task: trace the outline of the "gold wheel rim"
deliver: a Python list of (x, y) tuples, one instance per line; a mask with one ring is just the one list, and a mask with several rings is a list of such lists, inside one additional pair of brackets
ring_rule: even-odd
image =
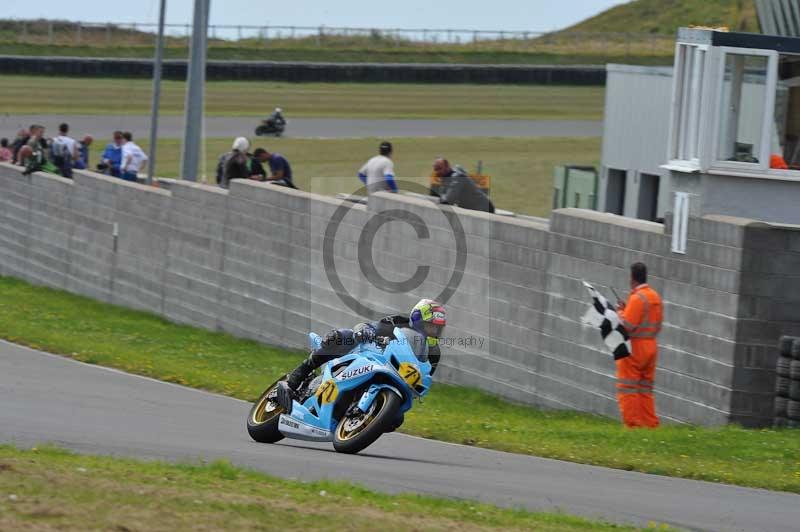
[(352, 439), (363, 432), (368, 427), (372, 424), (377, 416), (382, 410), (385, 404), (384, 394), (380, 393), (373, 404), (371, 409), (364, 417), (362, 421), (352, 430), (347, 430), (346, 426), (348, 418), (343, 419), (339, 424), (337, 430), (337, 438), (341, 441), (347, 441)]
[(283, 412), (283, 408), (271, 399), (276, 395), (276, 386), (273, 386), (265, 392), (259, 400), (256, 407), (253, 411), (251, 418), (252, 425), (260, 425), (268, 422)]

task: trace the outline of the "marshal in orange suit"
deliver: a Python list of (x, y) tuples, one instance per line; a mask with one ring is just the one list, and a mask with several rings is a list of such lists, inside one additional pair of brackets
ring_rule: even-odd
[(661, 329), (663, 317), (663, 308), (661, 298), (657, 292), (647, 284), (647, 269), (644, 263), (636, 263), (631, 266), (631, 292), (626, 303), (619, 302), (619, 315), (623, 325), (631, 335), (632, 355), (617, 361), (617, 397), (623, 421), (628, 428), (643, 427), (654, 428), (660, 425), (656, 413), (653, 392), (658, 350), (656, 338)]

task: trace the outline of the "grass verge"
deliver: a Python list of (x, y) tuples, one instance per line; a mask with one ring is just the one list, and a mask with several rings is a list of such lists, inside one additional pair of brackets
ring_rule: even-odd
[[(601, 119), (604, 105), (604, 87), (484, 85), (305, 83), (230, 81), (209, 81), (206, 85), (206, 114), (214, 116), (255, 116), (266, 115), (277, 106), (284, 108), (288, 117), (379, 118), (490, 119)], [(0, 115), (35, 114), (78, 115), (150, 115), (152, 81), (143, 79), (80, 78), (3, 75), (0, 79)], [(183, 115), (185, 102), (185, 81), (163, 81), (160, 110), (164, 114)], [(252, 131), (257, 124), (247, 124), (246, 131)]]
[[(550, 212), (552, 201), (553, 171), (555, 166), (565, 164), (599, 165), (601, 138), (457, 138), (451, 137), (421, 138), (393, 138), (395, 167), (398, 179), (416, 182), (427, 187), (434, 157), (445, 156), (453, 163), (461, 164), (470, 171), (475, 170), (478, 160), (482, 160), (484, 171), (492, 176), (491, 197), (497, 207), (530, 215), (545, 216)], [(353, 192), (363, 185), (355, 176), (362, 164), (375, 154), (380, 139), (331, 139), (253, 138), (253, 149), (262, 146), (285, 155), (291, 163), (297, 186), (303, 190), (330, 195), (339, 192)], [(158, 166), (155, 174), (164, 177), (179, 177), (181, 141), (176, 139), (161, 139), (158, 145)], [(219, 155), (230, 150), (232, 139), (206, 138), (205, 172), (209, 183), (215, 184), (215, 169)], [(100, 141), (93, 145), (92, 161), (98, 161), (105, 143)], [(147, 141), (141, 145), (148, 151)]]
[[(578, 39), (574, 36), (568, 36), (555, 42), (526, 45), (519, 40), (486, 41), (477, 45), (437, 45), (377, 46), (368, 42), (357, 42), (347, 45), (325, 44), (319, 45), (287, 41), (264, 48), (262, 43), (242, 42), (224, 44), (210, 43), (208, 50), (208, 60), (284, 61), (288, 62), (409, 63), (503, 64), (558, 65), (602, 65), (608, 63), (621, 63), (643, 65), (672, 65), (673, 42), (671, 38), (660, 39), (654, 44), (651, 38), (633, 42), (629, 45), (599, 36)], [(109, 46), (102, 44), (76, 44), (72, 41), (59, 44), (37, 44), (13, 42), (0, 42), (0, 55), (133, 58), (153, 59), (154, 51), (153, 45), (124, 45), (121, 41)], [(185, 44), (165, 47), (165, 59), (185, 59), (189, 55)]]
[[(506, 402), (478, 390), (437, 384), (426, 401), (408, 413), (402, 432), (434, 439), (621, 469), (800, 493), (800, 438), (795, 430), (747, 430), (734, 426), (712, 429), (690, 426), (669, 426), (654, 430), (628, 431), (612, 420), (580, 413), (538, 410)], [(88, 362), (221, 393), (246, 400), (254, 400), (264, 387), (299, 361), (303, 355), (298, 352), (290, 353), (227, 335), (173, 324), (150, 314), (120, 308), (59, 291), (34, 286), (15, 279), (0, 276), (0, 338)]]
[(630, 530), (634, 529), (564, 515), (501, 509), (487, 505), (411, 495), (392, 496), (377, 494), (351, 484), (330, 482), (305, 483), (283, 480), (232, 466), (222, 461), (205, 464), (169, 464), (73, 454), (50, 446), (23, 450), (0, 445), (0, 529), (7, 530), (302, 530), (318, 529), (375, 530), (377, 522), (383, 530), (406, 530), (423, 526), (428, 530), (529, 529), (554, 532), (593, 530)]

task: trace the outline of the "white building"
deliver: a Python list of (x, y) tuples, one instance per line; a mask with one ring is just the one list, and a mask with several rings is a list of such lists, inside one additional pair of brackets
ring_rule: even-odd
[(601, 179), (598, 206), (600, 210), (641, 218), (654, 220), (675, 209), (676, 193), (684, 193), (691, 215), (722, 214), (780, 223), (800, 224), (800, 105), (800, 39), (794, 38), (682, 28), (678, 34), (674, 69), (609, 65), (608, 72)]

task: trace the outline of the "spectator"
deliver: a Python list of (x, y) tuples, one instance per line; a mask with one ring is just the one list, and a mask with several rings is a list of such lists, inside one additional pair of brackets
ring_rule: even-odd
[(74, 168), (84, 170), (89, 168), (89, 147), (93, 141), (93, 137), (87, 134), (77, 145), (78, 156), (73, 165)]
[(246, 179), (251, 177), (252, 159), (247, 152), (250, 145), (248, 140), (244, 137), (238, 137), (233, 142), (231, 151), (224, 154), (220, 157), (217, 168), (217, 183), (223, 188), (228, 188), (231, 179)]
[(16, 162), (20, 148), (25, 144), (30, 136), (30, 131), (27, 129), (22, 129), (18, 131), (17, 135), (12, 142), (10, 148), (12, 152), (12, 162)]
[(9, 142), (7, 138), (2, 138), (0, 141), (0, 162), (7, 162), (11, 161), (13, 156), (13, 152), (9, 148)]
[[(265, 176), (264, 180), (268, 183), (295, 189), (297, 188), (293, 182), (293, 176), (291, 166), (289, 162), (285, 157), (278, 153), (271, 153), (267, 150), (259, 147), (255, 152), (252, 173), (257, 175), (258, 167), (260, 167), (260, 173)], [(270, 171), (268, 176), (263, 166), (264, 162), (268, 164)]]
[(77, 159), (77, 141), (68, 135), (69, 127), (65, 122), (59, 125), (59, 135), (53, 139), (50, 150), (51, 156), (51, 160), (58, 169), (63, 177), (72, 178), (73, 161)]
[(120, 165), (120, 177), (126, 181), (137, 182), (138, 178), (138, 174), (144, 162), (148, 160), (147, 156), (139, 146), (133, 142), (132, 135), (129, 131), (122, 134), (123, 143), (122, 146), (122, 161)]
[(101, 156), (101, 161), (96, 168), (102, 172), (115, 177), (121, 177), (120, 171), (120, 167), (122, 160), (122, 153), (123, 133), (120, 131), (115, 131), (112, 138), (112, 142), (107, 144)]
[[(20, 165), (25, 165), (30, 157), (30, 155), (39, 151), (46, 153), (48, 144), (46, 138), (44, 137), (45, 129), (43, 126), (34, 124), (25, 132), (29, 134), (20, 140), (19, 146), (15, 150), (16, 163)], [(27, 150), (23, 153), (21, 149), (25, 146), (29, 147), (30, 151)]]
[(433, 169), (435, 174), (442, 179), (442, 188), (443, 192), (440, 203), (456, 205), (462, 208), (492, 213), (495, 211), (493, 204), (461, 167), (452, 168), (447, 160), (442, 157), (434, 161)]
[(359, 171), (358, 176), (361, 181), (366, 184), (368, 194), (379, 191), (388, 191), (397, 192), (398, 188), (395, 181), (394, 168), (392, 159), (393, 149), (391, 142), (384, 141), (379, 146), (379, 155), (372, 157)]

